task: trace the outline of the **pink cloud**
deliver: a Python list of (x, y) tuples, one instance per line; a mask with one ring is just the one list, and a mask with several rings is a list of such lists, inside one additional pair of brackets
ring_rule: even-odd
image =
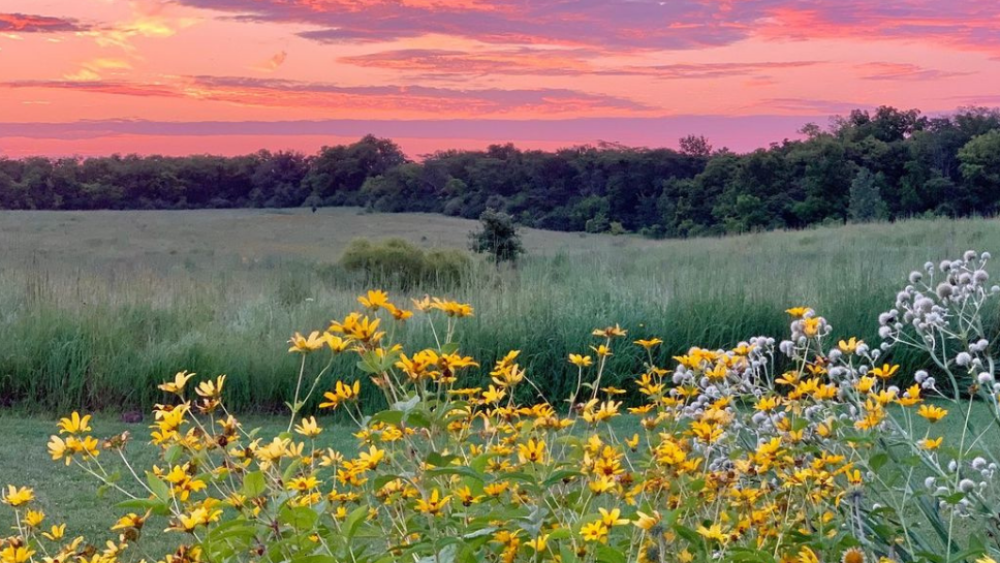
[(202, 76), (185, 78), (166, 84), (97, 80), (31, 80), (0, 83), (0, 87), (66, 90), (145, 97), (186, 98), (196, 100), (222, 102), (252, 106), (287, 108), (321, 108), (330, 110), (388, 112), (406, 111), (416, 114), (443, 116), (480, 116), (505, 115), (514, 113), (544, 116), (589, 114), (595, 112), (635, 113), (652, 111), (650, 107), (626, 99), (565, 89), (455, 89), (418, 86), (375, 86), (349, 87), (330, 84), (236, 77), (218, 77)]
[(815, 1), (808, 2), (776, 2), (766, 10), (766, 17), (756, 33), (762, 38), (807, 40), (856, 38), (865, 40), (882, 39), (909, 40), (973, 51), (1000, 52), (1000, 18), (994, 0), (911, 0), (903, 2), (870, 2), (866, 0), (847, 0), (835, 3)]
[(0, 32), (19, 33), (60, 33), (80, 31), (84, 29), (79, 23), (72, 19), (15, 13), (0, 13)]
[(317, 27), (300, 35), (320, 42), (364, 42), (397, 40), (435, 34), (469, 38), (490, 43), (564, 45), (616, 52), (625, 49), (692, 49), (730, 44), (747, 38), (794, 39), (821, 38), (910, 39), (974, 50), (997, 50), (1000, 46), (998, 14), (994, 0), (908, 0), (900, 2), (873, 2), (869, 0), (750, 0), (734, 1), (674, 0), (666, 1), (640, 0), (497, 0), (485, 1), (399, 0), (177, 0), (187, 5), (227, 12), (242, 20), (298, 23)]
[(692, 63), (641, 66), (633, 65), (616, 67), (596, 65), (586, 59), (595, 56), (592, 51), (580, 49), (562, 50), (521, 48), (470, 52), (453, 50), (407, 49), (385, 51), (364, 55), (341, 57), (339, 62), (367, 68), (376, 68), (416, 74), (423, 77), (443, 77), (453, 75), (535, 75), (558, 76), (602, 75), (617, 76), (648, 76), (666, 79), (709, 79), (739, 76), (766, 76), (768, 72), (813, 66), (821, 63), (817, 61)]
[(903, 63), (871, 62), (854, 66), (863, 78), (869, 80), (895, 80), (916, 81), (937, 80), (973, 74), (969, 72), (945, 71), (934, 69), (925, 68), (915, 64)]
[(845, 113), (853, 109), (866, 106), (862, 104), (831, 100), (796, 98), (789, 98), (771, 98), (762, 100), (753, 104), (751, 108), (756, 112), (767, 113), (817, 114), (829, 115)]
[(465, 37), (491, 43), (568, 45), (586, 47), (597, 45), (609, 49), (625, 47), (650, 48), (687, 48), (726, 44), (745, 36), (756, 13), (729, 12), (729, 18), (723, 19), (724, 10), (714, 4), (695, 0), (679, 0), (668, 2), (596, 0), (581, 0), (554, 2), (546, 0), (492, 0), (488, 2), (429, 0), (374, 0), (363, 2), (347, 0), (181, 0), (186, 5), (235, 13), (236, 18), (253, 21), (290, 22), (312, 25), (320, 28), (300, 33), (302, 37), (328, 43), (385, 41), (437, 34)]

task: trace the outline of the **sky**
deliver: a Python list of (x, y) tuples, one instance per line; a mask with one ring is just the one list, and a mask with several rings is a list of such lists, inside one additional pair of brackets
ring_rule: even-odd
[(808, 121), (825, 126), (832, 116), (886, 104), (937, 115), (968, 105), (1000, 106), (1000, 13), (995, 0), (455, 0), (0, 0), (0, 153), (12, 157), (112, 154), (242, 154), (262, 149), (316, 152), (321, 146), (352, 142), (368, 132), (394, 139), (412, 157), (448, 148), (483, 148), (494, 142), (543, 149), (608, 142), (637, 146), (675, 146), (683, 134), (705, 134), (714, 145), (744, 152), (792, 137)]

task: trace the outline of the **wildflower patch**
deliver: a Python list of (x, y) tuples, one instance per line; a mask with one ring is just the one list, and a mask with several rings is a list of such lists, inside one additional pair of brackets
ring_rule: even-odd
[[(86, 473), (120, 499), (121, 518), (108, 524), (111, 539), (99, 545), (71, 535), (62, 524), (48, 522), (31, 489), (11, 484), (0, 490), (0, 500), (14, 511), (13, 536), (0, 541), (1, 563), (113, 563), (154, 559), (167, 563), (251, 561), (350, 562), (660, 562), (725, 561), (802, 562), (971, 561), (995, 563), (998, 528), (995, 429), (973, 427), (968, 416), (976, 402), (987, 406), (1000, 426), (999, 386), (983, 311), (995, 305), (1000, 288), (988, 285), (987, 254), (968, 253), (958, 260), (926, 265), (899, 294), (893, 309), (880, 315), (882, 342), (875, 345), (853, 338), (833, 341), (831, 324), (807, 306), (788, 309), (790, 338), (752, 337), (727, 350), (693, 347), (666, 366), (653, 362), (660, 338), (630, 339), (627, 326), (598, 327), (567, 360), (577, 372), (568, 397), (548, 397), (534, 384), (516, 349), (486, 367), (461, 351), (461, 324), (476, 313), (472, 305), (431, 297), (404, 306), (377, 289), (359, 298), (359, 308), (321, 329), (292, 336), (288, 353), (302, 355), (286, 432), (269, 437), (245, 426), (226, 408), (226, 375), (204, 378), (182, 370), (159, 387), (172, 399), (156, 406), (149, 440), (160, 449), (160, 462), (147, 469), (130, 464), (128, 433), (99, 439), (89, 416), (75, 412), (60, 421), (48, 445), (52, 460)], [(623, 388), (605, 385), (608, 357), (631, 345), (647, 356), (644, 368)], [(318, 446), (317, 437), (343, 428), (325, 426), (322, 412), (343, 411), (355, 423), (356, 451), (339, 451)], [(931, 353), (929, 369), (907, 375), (890, 359), (893, 348), (912, 346)], [(409, 351), (393, 339), (400, 322), (431, 330), (437, 346)], [(360, 409), (361, 379), (370, 379), (386, 408), (370, 416)], [(146, 554), (142, 539), (150, 534), (173, 534), (177, 549), (165, 554)], [(956, 416), (965, 419), (960, 439), (945, 442), (939, 422)], [(335, 356), (355, 355), (357, 373), (330, 375)], [(327, 355), (330, 361), (315, 374), (306, 373), (306, 356)], [(105, 457), (120, 457), (127, 469), (124, 478), (108, 469)], [(302, 416), (303, 407), (320, 396), (320, 415)], [(466, 385), (476, 369), (489, 376), (485, 386)], [(169, 521), (167, 528), (149, 529), (153, 514)], [(623, 407), (626, 393), (642, 397), (637, 407)]]

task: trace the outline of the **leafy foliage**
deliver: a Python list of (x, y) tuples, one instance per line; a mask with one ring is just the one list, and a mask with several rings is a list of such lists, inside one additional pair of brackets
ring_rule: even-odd
[(885, 219), (887, 214), (885, 203), (882, 199), (875, 177), (867, 168), (862, 168), (851, 184), (848, 217), (851, 222), (863, 223), (881, 220)]
[(498, 212), (492, 209), (488, 209), (479, 217), (482, 225), (481, 230), (470, 233), (470, 249), (476, 253), (487, 254), (493, 262), (498, 264), (504, 262), (515, 262), (525, 251), (518, 232), (518, 228), (512, 217), (502, 212)]

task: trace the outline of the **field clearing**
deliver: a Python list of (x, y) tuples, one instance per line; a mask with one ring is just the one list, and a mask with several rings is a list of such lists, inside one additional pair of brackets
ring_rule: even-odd
[[(373, 284), (334, 265), (345, 245), (353, 238), (399, 236), (424, 247), (464, 248), (474, 221), (421, 214), (371, 214), (342, 209), (175, 211), (71, 212), (0, 212), (0, 401), (33, 410), (120, 409), (123, 405), (148, 407), (160, 397), (153, 389), (165, 376), (185, 368), (203, 374), (228, 373), (234, 386), (233, 408), (268, 412), (280, 408), (297, 366), (284, 344), (293, 331), (320, 328), (357, 307), (355, 297)], [(692, 345), (729, 346), (756, 334), (784, 337), (788, 322), (785, 307), (809, 304), (831, 321), (837, 336), (858, 336), (876, 343), (877, 315), (890, 307), (908, 272), (926, 262), (955, 257), (968, 248), (996, 252), (1000, 247), (1000, 222), (944, 219), (755, 234), (729, 238), (655, 241), (632, 237), (524, 230), (529, 254), (515, 272), (481, 264), (461, 287), (417, 287), (407, 297), (443, 293), (476, 306), (476, 316), (461, 323), (462, 350), (487, 365), (510, 349), (523, 349), (524, 366), (552, 396), (564, 395), (573, 375), (565, 355), (587, 349), (592, 328), (620, 322), (635, 338), (658, 336), (664, 340), (658, 359), (664, 363)], [(639, 369), (639, 352), (623, 349), (612, 360), (609, 384), (623, 384)], [(426, 346), (427, 331), (418, 326), (402, 336), (407, 346)], [(920, 358), (896, 354), (906, 372), (922, 365)]]
[[(0, 211), (0, 239), (5, 240), (0, 259), (24, 262), (37, 261), (51, 265), (62, 262), (72, 267), (109, 263), (155, 265), (171, 265), (177, 258), (203, 260), (234, 257), (244, 261), (290, 258), (331, 263), (337, 261), (348, 242), (355, 238), (377, 239), (398, 237), (426, 247), (466, 248), (469, 232), (475, 228), (476, 221), (423, 213), (371, 214), (356, 208), (320, 208), (316, 213), (303, 209), (152, 211)], [(530, 253), (604, 251), (609, 247), (625, 245), (624, 239), (593, 235), (524, 229), (523, 238)], [(654, 245), (652, 241), (629, 239), (626, 246), (639, 247)]]

